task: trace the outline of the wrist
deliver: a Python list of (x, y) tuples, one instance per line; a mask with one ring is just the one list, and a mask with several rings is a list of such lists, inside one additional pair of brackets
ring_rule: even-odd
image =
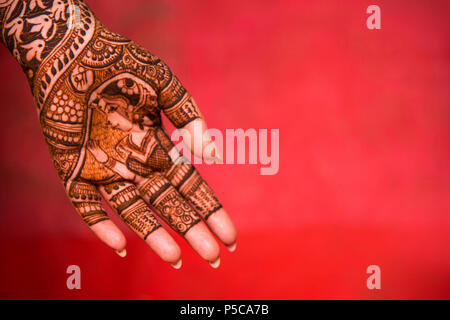
[[(91, 13), (89, 8), (80, 0), (56, 0), (52, 1), (42, 0), (0, 0), (0, 29), (1, 33), (0, 38), (2, 42), (15, 56), (18, 61), (24, 68), (29, 67), (35, 69), (57, 48), (67, 40), (72, 41), (82, 37), (86, 32), (83, 28), (86, 18), (89, 17), (89, 24), (93, 23), (94, 17)], [(69, 34), (80, 32), (72, 37)]]
[(83, 1), (77, 0), (30, 0), (26, 1), (18, 0), (0, 0), (0, 8), (3, 18), (0, 38), (22, 67), (29, 81), (36, 102), (40, 108), (49, 95), (54, 84), (67, 70), (71, 64), (81, 53), (94, 35), (96, 23), (95, 17)]

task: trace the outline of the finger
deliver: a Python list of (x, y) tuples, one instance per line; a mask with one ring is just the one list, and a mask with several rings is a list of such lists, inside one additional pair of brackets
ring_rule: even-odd
[(116, 251), (122, 257), (126, 255), (126, 241), (125, 237), (118, 227), (109, 219), (101, 203), (101, 197), (96, 187), (90, 183), (77, 181), (69, 181), (66, 186), (68, 195), (71, 200), (73, 205), (84, 221), (98, 238), (107, 245)]
[(209, 161), (214, 161), (217, 163), (222, 163), (221, 156), (217, 147), (213, 141), (210, 134), (206, 123), (203, 118), (197, 118), (183, 126), (180, 131), (183, 138), (183, 142), (188, 147), (192, 154), (201, 159)]
[(161, 173), (155, 173), (150, 177), (137, 183), (140, 192), (144, 199), (154, 207), (159, 215), (176, 231), (183, 236), (191, 246), (201, 257), (209, 262), (213, 267), (217, 267), (220, 253), (220, 249), (216, 241), (205, 225), (192, 207)]
[[(189, 163), (176, 163), (170, 162), (170, 167), (163, 173), (169, 181), (197, 211), (213, 232), (227, 247), (231, 251), (235, 251), (236, 245), (237, 231), (229, 216), (223, 208), (213, 191), (200, 175), (193, 165)], [(156, 131), (156, 136), (163, 148), (169, 153), (175, 147), (165, 131), (161, 129)]]
[(230, 251), (234, 251), (236, 246), (237, 232), (235, 227), (229, 216), (220, 203), (213, 191), (206, 182), (200, 175), (193, 165), (189, 164), (175, 164), (166, 172), (166, 176), (171, 183), (197, 211), (213, 232), (228, 248)]
[(99, 239), (109, 246), (114, 249), (117, 254), (122, 257), (125, 257), (127, 253), (126, 248), (126, 238), (117, 226), (110, 220), (105, 220), (97, 223), (91, 226), (90, 228)]
[(197, 118), (202, 118), (202, 116), (199, 109), (192, 98), (175, 75), (173, 75), (169, 68), (166, 66), (167, 79), (162, 83), (158, 98), (158, 104), (168, 118), (174, 125), (175, 127), (180, 128)]
[(215, 160), (220, 161), (220, 156), (217, 149), (213, 143), (203, 116), (193, 97), (189, 94), (178, 79), (168, 70), (168, 79), (160, 92), (158, 100), (161, 108), (169, 120), (173, 123), (176, 128), (182, 129), (183, 140), (195, 156), (207, 160)]
[(142, 198), (134, 185), (128, 182), (122, 181), (108, 184), (99, 187), (100, 192), (108, 203), (120, 217), (124, 220), (128, 227), (136, 233), (140, 238), (144, 240), (147, 244), (162, 260), (171, 264), (176, 268), (181, 267), (181, 250), (173, 238), (161, 226), (161, 225)]

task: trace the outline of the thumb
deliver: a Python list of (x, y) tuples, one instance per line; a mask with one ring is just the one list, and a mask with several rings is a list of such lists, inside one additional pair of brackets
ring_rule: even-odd
[(212, 161), (221, 162), (219, 150), (212, 139), (210, 132), (208, 130), (207, 124), (203, 118), (197, 118), (184, 126), (182, 132), (186, 132), (188, 134), (183, 135), (183, 140), (190, 150), (192, 154), (201, 159), (206, 160)]

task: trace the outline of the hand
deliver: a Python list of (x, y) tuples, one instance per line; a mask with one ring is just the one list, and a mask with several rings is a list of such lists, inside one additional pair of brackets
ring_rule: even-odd
[[(161, 110), (176, 127), (192, 131), (193, 125), (199, 125), (205, 132), (206, 124), (194, 100), (168, 68), (160, 59), (131, 41), (106, 29), (94, 16), (88, 7), (80, 0), (56, 0), (34, 1), (0, 0), (0, 22), (3, 42), (13, 53), (28, 77), (38, 109), (41, 126), (55, 167), (76, 210), (99, 238), (121, 255), (125, 255), (126, 240), (123, 234), (108, 217), (101, 203), (101, 196), (136, 234), (140, 237), (165, 261), (177, 268), (181, 266), (181, 255), (179, 246), (159, 222), (158, 217), (184, 237), (198, 254), (216, 268), (219, 263), (219, 247), (210, 230), (232, 251), (236, 242), (236, 231), (229, 217), (211, 189), (190, 163), (174, 163), (168, 155), (175, 147), (161, 125)], [(79, 21), (68, 23), (74, 16), (66, 14), (70, 5), (79, 8)], [(198, 154), (211, 142), (207, 136), (202, 136), (200, 143), (202, 150), (191, 149)], [(195, 144), (195, 135), (191, 134), (190, 148)]]

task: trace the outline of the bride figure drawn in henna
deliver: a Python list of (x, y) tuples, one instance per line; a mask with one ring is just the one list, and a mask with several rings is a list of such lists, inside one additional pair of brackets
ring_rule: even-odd
[[(90, 106), (103, 114), (106, 120), (105, 130), (118, 130), (126, 134), (114, 147), (114, 151), (119, 157), (109, 154), (102, 150), (98, 141), (91, 134), (91, 139), (88, 144), (88, 149), (97, 161), (113, 172), (124, 178), (137, 182), (141, 179), (150, 177), (151, 173), (165, 171), (170, 165), (170, 159), (168, 153), (159, 142), (155, 132), (162, 122), (156, 110), (156, 93), (147, 85), (129, 74), (125, 79), (121, 74), (118, 79), (114, 79), (106, 84), (101, 94), (94, 92)], [(133, 106), (133, 99), (136, 104)]]

